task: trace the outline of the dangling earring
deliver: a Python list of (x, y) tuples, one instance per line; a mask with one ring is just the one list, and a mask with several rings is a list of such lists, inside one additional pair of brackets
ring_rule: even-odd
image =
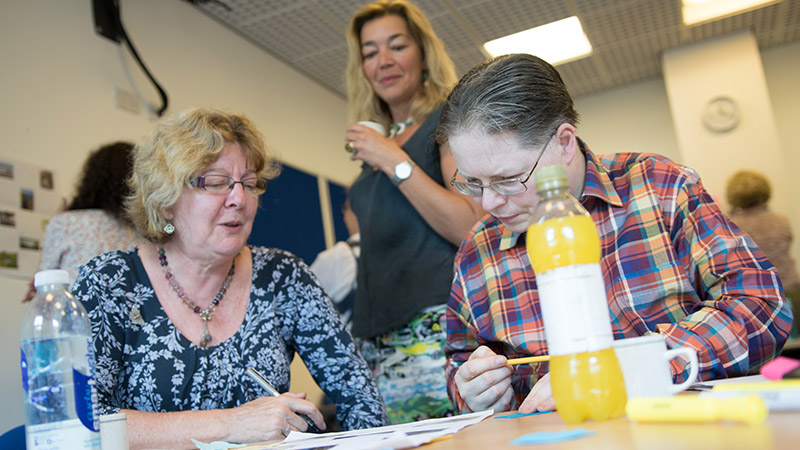
[(170, 222), (166, 222), (168, 223), (163, 227), (163, 231), (168, 235), (170, 235), (174, 233), (175, 229), (174, 225)]
[(423, 79), (423, 87), (427, 87), (428, 86), (428, 82), (429, 74), (428, 69), (424, 70), (422, 75)]

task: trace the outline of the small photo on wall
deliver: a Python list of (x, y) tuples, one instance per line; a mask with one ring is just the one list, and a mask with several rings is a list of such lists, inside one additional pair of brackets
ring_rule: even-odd
[(53, 173), (48, 170), (40, 170), (40, 187), (44, 189), (52, 190), (54, 185), (53, 180)]
[(32, 250), (39, 250), (40, 248), (39, 240), (34, 238), (20, 236), (19, 243), (20, 248)]
[(14, 212), (9, 211), (5, 210), (0, 210), (0, 225), (12, 227), (16, 227), (16, 221)]
[(0, 177), (2, 177), (12, 179), (14, 178), (14, 165), (6, 162), (0, 162)]
[(21, 191), (21, 203), (20, 207), (23, 209), (32, 211), (34, 208), (34, 194), (33, 190), (23, 188)]
[(17, 252), (0, 251), (0, 268), (14, 269), (18, 268), (18, 256)]

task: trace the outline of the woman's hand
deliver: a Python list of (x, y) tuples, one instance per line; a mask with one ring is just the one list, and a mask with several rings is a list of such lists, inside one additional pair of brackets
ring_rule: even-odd
[(305, 394), (285, 393), (277, 397), (261, 397), (236, 408), (225, 410), (225, 421), (229, 431), (227, 441), (236, 442), (254, 442), (283, 439), (293, 430), (304, 432), (308, 427), (307, 423), (297, 414), (304, 414), (311, 419), (320, 430), (325, 430), (325, 424), (321, 414), (313, 403), (305, 399)]
[(508, 410), (512, 404), (513, 396), (513, 390), (511, 386), (511, 378), (512, 370), (506, 366), (506, 358), (496, 354), (486, 346), (480, 346), (470, 355), (469, 359), (458, 368), (454, 378), (459, 394), (473, 412), (492, 408), (497, 412)]
[(551, 411), (555, 410), (555, 402), (552, 395), (552, 390), (550, 380), (550, 373), (548, 372), (538, 380), (528, 395), (519, 407), (519, 412), (527, 414), (539, 411)]
[[(456, 169), (456, 163), (447, 145), (439, 147), (439, 169), (444, 183), (440, 184), (420, 168), (413, 169), (409, 178), (397, 187), (431, 228), (455, 247), (459, 246), (474, 224), (485, 214), (480, 205), (471, 198), (459, 192), (447, 182)], [(381, 170), (391, 181), (396, 165), (411, 158), (400, 146), (401, 138), (397, 141), (383, 136), (369, 127), (354, 122), (347, 127), (345, 138), (346, 145), (352, 145), (351, 160), (361, 160), (376, 170)], [(402, 136), (410, 139), (421, 125), (412, 123), (406, 129)]]
[(350, 155), (350, 160), (361, 160), (373, 167), (381, 170), (391, 176), (396, 165), (401, 162), (409, 159), (408, 154), (392, 139), (381, 135), (373, 129), (358, 123), (352, 123), (346, 129), (345, 142), (350, 144), (353, 150)]

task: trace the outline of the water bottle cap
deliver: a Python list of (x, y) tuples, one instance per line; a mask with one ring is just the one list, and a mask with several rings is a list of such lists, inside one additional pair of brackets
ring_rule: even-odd
[(65, 270), (46, 270), (37, 272), (34, 277), (34, 286), (37, 287), (50, 284), (69, 284), (69, 273)]
[(555, 165), (551, 165), (539, 167), (535, 173), (535, 182), (538, 192), (542, 192), (559, 188), (563, 189), (568, 188), (568, 184), (566, 168), (565, 165), (557, 164)]

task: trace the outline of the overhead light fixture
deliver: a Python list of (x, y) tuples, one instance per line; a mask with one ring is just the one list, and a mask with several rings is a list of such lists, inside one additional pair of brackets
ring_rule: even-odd
[(488, 53), (494, 57), (501, 55), (513, 53), (528, 53), (539, 57), (553, 65), (561, 64), (589, 56), (592, 52), (592, 47), (582, 28), (580, 21), (576, 16), (567, 18), (490, 41), (485, 43), (484, 47)]
[(763, 7), (780, 1), (782, 0), (682, 0), (683, 21), (686, 26), (695, 25), (722, 18), (727, 17)]

